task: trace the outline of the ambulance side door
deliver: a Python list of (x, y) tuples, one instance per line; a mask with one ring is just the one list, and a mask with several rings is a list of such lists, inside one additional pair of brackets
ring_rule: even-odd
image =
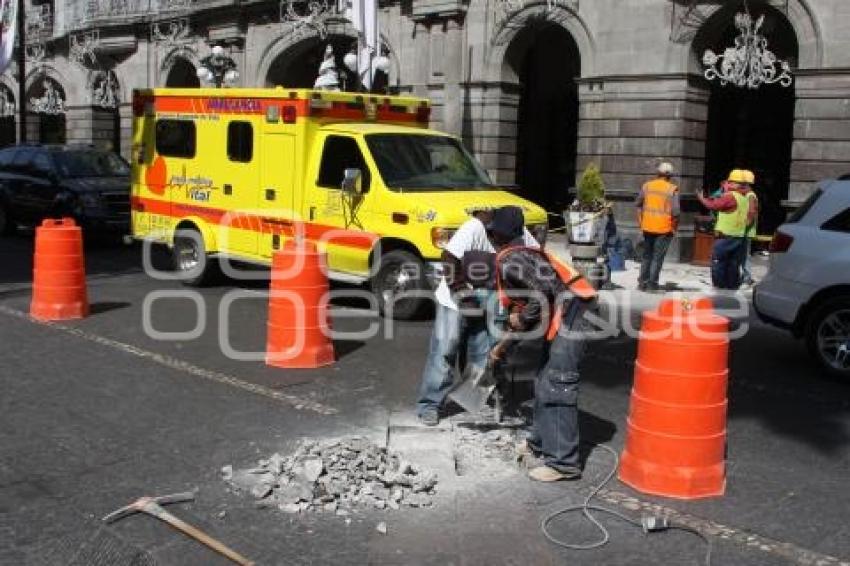
[(221, 241), (228, 252), (244, 255), (253, 256), (257, 254), (259, 236), (256, 223), (252, 223), (247, 217), (253, 216), (259, 184), (261, 157), (258, 152), (257, 141), (259, 135), (251, 121), (234, 119), (229, 121), (222, 130), (226, 136), (223, 150), (219, 147), (219, 158), (213, 163), (209, 164), (210, 170), (216, 172), (215, 206), (230, 214), (221, 223)]
[[(361, 214), (368, 199), (371, 186), (371, 173), (356, 137), (340, 133), (327, 132), (319, 134), (310, 169), (305, 179), (302, 208), (305, 219), (309, 226), (308, 237), (317, 242), (328, 251), (328, 264), (333, 271), (360, 274), (368, 272), (368, 257), (372, 242), (363, 222), (365, 215)], [(341, 190), (345, 169), (357, 169), (361, 171), (361, 194), (348, 193)]]
[(262, 167), (260, 187), (256, 204), (260, 217), (259, 252), (261, 256), (271, 257), (275, 249), (279, 249), (287, 238), (293, 234), (293, 219), (297, 217), (294, 205), (294, 184), (297, 173), (295, 156), (296, 140), (294, 134), (265, 132), (262, 138)]

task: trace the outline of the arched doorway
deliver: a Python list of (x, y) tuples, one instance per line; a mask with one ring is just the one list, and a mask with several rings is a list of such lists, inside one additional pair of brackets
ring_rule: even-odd
[(530, 23), (513, 39), (506, 52), (506, 63), (511, 66), (520, 83), (520, 98), (517, 116), (516, 179), (522, 195), (552, 211), (562, 211), (568, 203), (569, 195), (568, 189), (575, 184), (579, 102), (576, 80), (582, 70), (578, 46), (569, 32), (559, 25), (545, 21)]
[(15, 120), (16, 108), (14, 96), (11, 89), (0, 83), (0, 148), (10, 145), (13, 145), (16, 141), (16, 125)]
[[(726, 177), (731, 169), (742, 168), (753, 170), (757, 176), (755, 188), (760, 200), (759, 232), (771, 233), (787, 217), (782, 202), (788, 198), (792, 152), (795, 99), (794, 86), (784, 87), (778, 84), (762, 85), (757, 89), (741, 88), (731, 85), (721, 86), (717, 80), (710, 84), (704, 175), (705, 187), (714, 188)], [(750, 12), (754, 20), (764, 15), (765, 19), (760, 34), (768, 39), (768, 48), (781, 60), (787, 60), (794, 69), (797, 65), (799, 48), (794, 29), (782, 13), (766, 4), (751, 3)], [(739, 32), (734, 23), (735, 14), (746, 10), (743, 2), (735, 2), (714, 14), (696, 37), (694, 43), (694, 55), (701, 58), (707, 48), (719, 54), (732, 45)]]
[(324, 57), (326, 47), (329, 43), (333, 48), (338, 75), (341, 83), (340, 88), (344, 85), (347, 90), (355, 90), (353, 83), (356, 78), (355, 74), (348, 71), (343, 62), (345, 55), (350, 51), (355, 39), (349, 36), (336, 34), (328, 36), (326, 40), (322, 40), (318, 37), (310, 37), (294, 45), (276, 57), (269, 67), (265, 80), (265, 87), (282, 86), (288, 88), (312, 88), (317, 77), (319, 67)]
[(165, 86), (171, 88), (200, 88), (200, 80), (197, 75), (197, 69), (190, 61), (183, 57), (178, 57), (174, 58), (166, 78)]
[(28, 97), (27, 139), (47, 144), (65, 144), (67, 139), (66, 128), (66, 97), (65, 92), (61, 85), (52, 78), (46, 76), (35, 81), (29, 88)]

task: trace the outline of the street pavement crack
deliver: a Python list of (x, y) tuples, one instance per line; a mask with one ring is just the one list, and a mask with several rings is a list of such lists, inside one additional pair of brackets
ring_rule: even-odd
[(311, 411), (323, 415), (332, 415), (338, 412), (336, 408), (299, 396), (282, 392), (260, 385), (255, 384), (224, 373), (203, 368), (182, 360), (88, 332), (84, 330), (54, 322), (37, 322), (32, 320), (27, 313), (4, 306), (0, 306), (0, 313), (35, 324), (63, 332), (63, 333), (143, 359), (197, 378), (203, 379), (225, 385), (274, 400), (291, 406), (297, 410)]

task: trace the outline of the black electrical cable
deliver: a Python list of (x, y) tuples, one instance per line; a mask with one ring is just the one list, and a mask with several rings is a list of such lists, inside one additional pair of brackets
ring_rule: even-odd
[[(594, 445), (611, 454), (614, 460), (614, 464), (601, 483), (594, 487), (582, 503), (562, 508), (547, 515), (541, 520), (541, 529), (545, 537), (551, 542), (563, 548), (574, 550), (589, 550), (599, 548), (608, 543), (610, 539), (610, 533), (590, 511), (596, 511), (614, 516), (632, 525), (645, 530), (644, 523), (615, 510), (591, 504), (591, 502), (598, 494), (613, 478), (619, 466), (619, 456), (613, 449), (606, 445)], [(579, 510), (602, 534), (602, 539), (594, 542), (583, 544), (570, 543), (557, 538), (549, 532), (549, 526), (553, 520), (559, 517)], [(698, 530), (684, 525), (670, 524), (659, 530), (673, 529), (691, 533), (701, 538), (706, 544), (705, 565), (710, 566), (712, 548), (710, 539)]]

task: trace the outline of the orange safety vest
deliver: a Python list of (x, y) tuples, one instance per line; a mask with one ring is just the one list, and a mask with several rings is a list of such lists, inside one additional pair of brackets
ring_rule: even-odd
[[(539, 254), (549, 261), (558, 276), (565, 285), (576, 297), (586, 300), (596, 299), (597, 292), (590, 282), (576, 269), (553, 254), (543, 250), (522, 246), (510, 246), (503, 249), (497, 254), (495, 262), (497, 292), (502, 306), (507, 309), (511, 306), (512, 300), (505, 290), (503, 285), (500, 265), (503, 258), (509, 252), (522, 249), (534, 252)], [(558, 304), (552, 314), (545, 338), (549, 341), (553, 340), (559, 332), (563, 316), (563, 304)]]
[(675, 185), (664, 179), (658, 178), (644, 184), (642, 189), (644, 201), (642, 206), (641, 223), (641, 231), (657, 234), (666, 234), (672, 232), (673, 228), (672, 209), (672, 198), (678, 189)]

